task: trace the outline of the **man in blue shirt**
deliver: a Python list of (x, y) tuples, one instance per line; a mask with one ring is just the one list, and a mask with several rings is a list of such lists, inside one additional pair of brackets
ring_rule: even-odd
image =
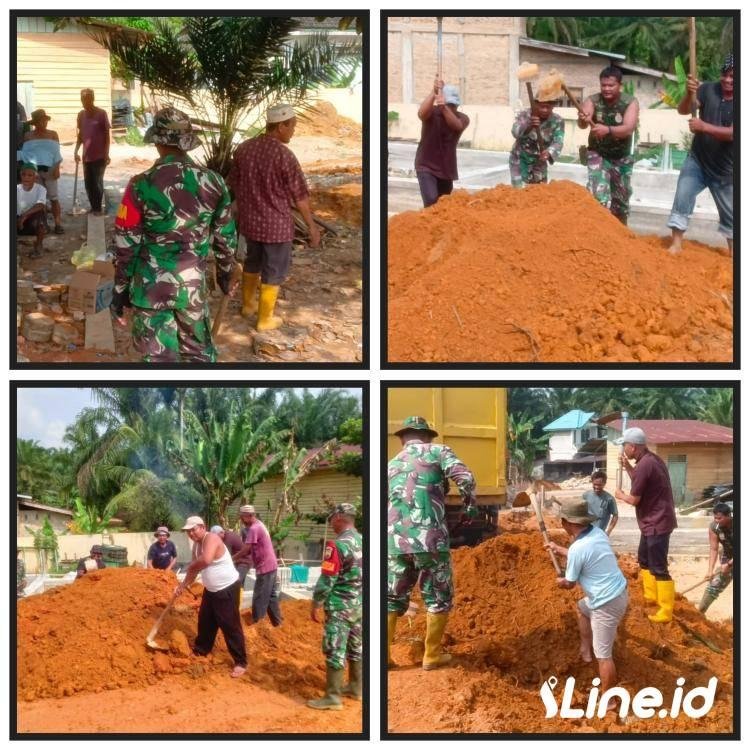
[(147, 567), (165, 570), (172, 570), (176, 564), (177, 558), (177, 552), (175, 544), (169, 540), (170, 534), (168, 528), (160, 525), (154, 534), (157, 540), (150, 547), (148, 551), (147, 562)]
[(615, 498), (604, 489), (607, 479), (606, 471), (598, 470), (591, 475), (592, 489), (583, 494), (583, 498), (587, 501), (590, 514), (597, 517), (595, 524), (609, 536), (616, 525), (619, 517)]
[(602, 693), (616, 684), (617, 674), (612, 654), (617, 628), (627, 609), (628, 599), (627, 582), (618, 564), (605, 532), (592, 524), (598, 519), (589, 512), (587, 501), (567, 501), (562, 506), (560, 514), (563, 528), (573, 540), (569, 549), (551, 542), (546, 546), (558, 555), (567, 559), (565, 576), (557, 579), (558, 586), (565, 589), (573, 589), (578, 582), (586, 595), (578, 603), (577, 613), (581, 640), (580, 654), (583, 660), (590, 663), (594, 655), (598, 662)]

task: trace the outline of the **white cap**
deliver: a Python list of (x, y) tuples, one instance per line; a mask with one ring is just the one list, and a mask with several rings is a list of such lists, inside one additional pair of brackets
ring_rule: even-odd
[(206, 526), (202, 518), (198, 516), (191, 516), (187, 518), (185, 525), (182, 528), (182, 530), (190, 530), (199, 525)]
[(239, 511), (240, 515), (247, 514), (254, 514), (256, 513), (255, 509), (253, 505), (244, 505), (240, 507)]
[(626, 443), (638, 445), (647, 445), (647, 439), (645, 433), (641, 428), (636, 427), (632, 427), (625, 430), (621, 438), (616, 439), (615, 444), (621, 445)]
[(446, 105), (447, 104), (459, 106), (460, 104), (460, 99), (459, 90), (457, 86), (451, 85), (444, 85), (442, 92), (444, 96)]
[(294, 109), (291, 105), (282, 103), (273, 106), (268, 109), (266, 115), (266, 120), (268, 124), (284, 122), (293, 118), (296, 116)]

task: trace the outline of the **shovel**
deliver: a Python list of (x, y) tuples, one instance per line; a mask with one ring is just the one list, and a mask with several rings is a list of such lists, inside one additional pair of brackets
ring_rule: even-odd
[[(536, 514), (540, 530), (546, 545), (550, 542), (545, 523), (542, 516), (541, 503), (535, 495), (535, 499), (532, 503)], [(563, 572), (552, 549), (547, 549), (558, 577), (563, 577)]]
[(712, 576), (707, 576), (705, 577), (683, 591), (678, 593), (678, 596), (683, 596), (687, 593), (703, 585), (711, 580)]
[(146, 640), (146, 645), (153, 650), (166, 651), (169, 649), (168, 648), (157, 643), (155, 639), (161, 624), (177, 598), (178, 594), (174, 593), (167, 605), (158, 618), (151, 630), (148, 634)]
[[(697, 36), (696, 27), (696, 22), (695, 17), (689, 17), (689, 70), (690, 74), (694, 79), (696, 76), (697, 69), (696, 56), (696, 40)], [(697, 104), (695, 94), (691, 98), (691, 117), (695, 119), (697, 112)]]
[(73, 215), (75, 216), (87, 213), (85, 209), (80, 206), (77, 189), (79, 172), (80, 162), (76, 162), (73, 194), (74, 196), (73, 206), (69, 212), (69, 215)]
[(438, 80), (442, 80), (442, 54), (443, 50), (442, 43), (442, 23), (443, 17), (437, 17), (437, 76)]

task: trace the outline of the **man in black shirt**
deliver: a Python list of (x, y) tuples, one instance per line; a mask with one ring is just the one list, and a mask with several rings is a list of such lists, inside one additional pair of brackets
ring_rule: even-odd
[(675, 255), (682, 250), (682, 239), (687, 228), (689, 217), (693, 212), (697, 195), (706, 188), (710, 189), (719, 213), (719, 231), (725, 238), (731, 255), (733, 251), (733, 53), (725, 58), (721, 73), (720, 81), (700, 84), (693, 76), (688, 76), (687, 93), (678, 106), (679, 114), (690, 114), (693, 95), (700, 110), (699, 117), (693, 116), (689, 123), (690, 130), (694, 135), (692, 146), (680, 173), (673, 205), (667, 224), (672, 230), (672, 242), (668, 250)]
[(90, 550), (90, 555), (91, 556), (79, 559), (77, 567), (77, 573), (76, 578), (80, 578), (89, 572), (96, 570), (105, 568), (106, 566), (103, 560), (103, 551), (101, 545), (93, 545)]

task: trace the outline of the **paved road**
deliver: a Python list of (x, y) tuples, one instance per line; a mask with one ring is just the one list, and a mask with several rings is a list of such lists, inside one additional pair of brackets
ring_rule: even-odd
[[(666, 172), (635, 170), (633, 180), (633, 193), (629, 226), (635, 231), (644, 234), (668, 235), (669, 231), (665, 225), (672, 203), (678, 176), (676, 170)], [(388, 215), (408, 210), (419, 210), (422, 204), (413, 168), (416, 143), (389, 140), (388, 145)], [(458, 169), (461, 179), (455, 183), (455, 187), (473, 192), (500, 184), (510, 184), (508, 153), (470, 149), (458, 149)], [(717, 231), (718, 213), (708, 191), (704, 191), (696, 200), (696, 210), (691, 220), (688, 238), (718, 247), (725, 247), (726, 241)], [(579, 164), (565, 164), (557, 163), (550, 168), (550, 179), (567, 179), (582, 185), (586, 184), (586, 168)]]

